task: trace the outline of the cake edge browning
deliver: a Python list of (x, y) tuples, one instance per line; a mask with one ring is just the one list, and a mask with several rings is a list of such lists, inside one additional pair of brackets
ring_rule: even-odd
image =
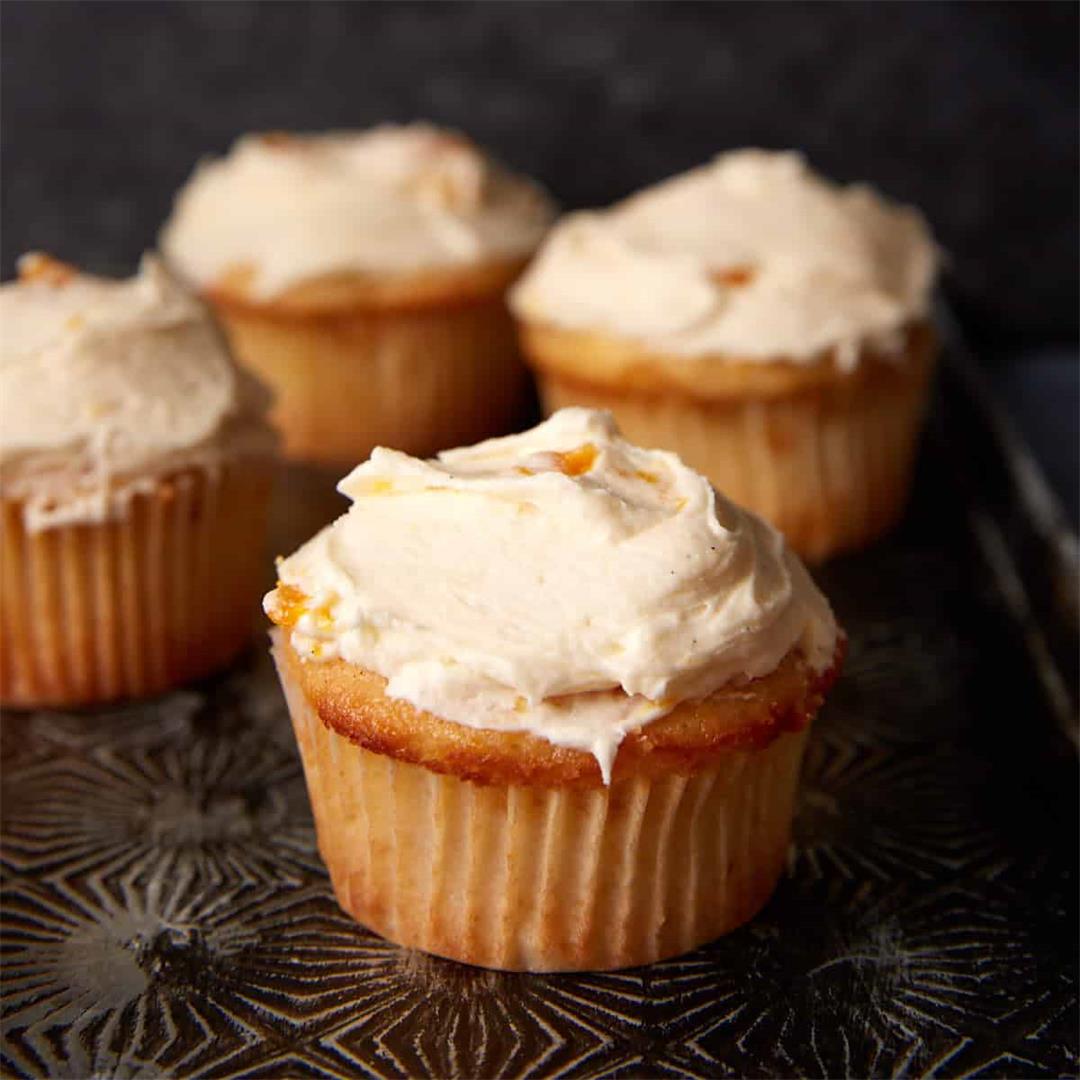
[[(271, 632), (276, 663), (290, 673), (327, 728), (368, 751), (482, 785), (516, 785), (594, 788), (604, 786), (598, 761), (589, 751), (556, 745), (535, 734), (468, 727), (418, 709), (408, 702), (385, 695), (386, 680), (377, 674), (342, 660), (303, 661), (292, 647), (284, 630), (277, 628)], [(614, 763), (611, 781), (668, 774), (693, 774), (727, 752), (763, 749), (784, 733), (808, 727), (840, 672), (847, 640), (841, 632), (833, 662), (824, 672), (814, 672), (797, 649), (789, 653), (772, 674), (727, 685), (703, 700), (680, 702), (670, 713), (625, 734)]]

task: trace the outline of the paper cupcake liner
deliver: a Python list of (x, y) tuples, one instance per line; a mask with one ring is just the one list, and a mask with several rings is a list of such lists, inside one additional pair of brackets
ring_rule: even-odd
[(685, 397), (639, 396), (575, 382), (548, 372), (539, 376), (542, 405), (548, 413), (571, 404), (611, 409), (626, 438), (640, 445), (674, 450), (690, 466), (705, 474), (723, 495), (763, 516), (783, 532), (790, 545), (804, 558), (816, 562), (839, 552), (860, 548), (890, 529), (904, 513), (926, 398), (926, 365), (913, 365), (905, 371), (901, 360), (888, 378), (863, 381), (831, 393), (828, 386), (783, 395), (698, 403)]
[(770, 896), (784, 865), (806, 731), (784, 734), (762, 750), (730, 752), (693, 775), (625, 779), (609, 788), (549, 788), (476, 784), (364, 750), (325, 725), (284, 663), (278, 663), (300, 749), (317, 828), (318, 844), (340, 905), (361, 923), (398, 944), (472, 964), (514, 971), (601, 970), (639, 965), (682, 953), (733, 929), (753, 916)]
[(490, 298), (383, 310), (364, 308), (324, 316), (215, 302), (237, 358), (276, 390), (276, 406), (271, 418), (283, 434), (285, 456), (301, 461), (349, 468), (367, 457), (375, 445), (387, 445), (421, 457), (505, 431), (517, 415), (524, 378), (512, 323), (501, 294)]
[(115, 520), (57, 526), (34, 532), (25, 529), (21, 502), (2, 499), (3, 590), (0, 594), (0, 702), (14, 707), (83, 705), (155, 694), (223, 667), (250, 641), (264, 566), (262, 555), (271, 477), (270, 465), (229, 466), (214, 473), (193, 470), (160, 480), (152, 492), (132, 494), (124, 515)]

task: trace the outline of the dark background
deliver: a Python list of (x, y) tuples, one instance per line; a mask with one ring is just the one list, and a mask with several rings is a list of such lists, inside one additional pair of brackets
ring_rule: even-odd
[(1078, 10), (1075, 3), (564, 3), (79, 3), (6, 0), (0, 8), (0, 123), (3, 181), (0, 191), (0, 252), (5, 279), (21, 251), (37, 247), (99, 271), (129, 272), (149, 245), (197, 156), (224, 150), (238, 133), (253, 129), (314, 129), (423, 118), (464, 128), (514, 166), (541, 179), (567, 208), (603, 204), (733, 146), (800, 147), (820, 169), (841, 180), (865, 180), (924, 209), (949, 257), (946, 288), (961, 318), (1062, 493), (1075, 508), (1077, 443), (1078, 207)]

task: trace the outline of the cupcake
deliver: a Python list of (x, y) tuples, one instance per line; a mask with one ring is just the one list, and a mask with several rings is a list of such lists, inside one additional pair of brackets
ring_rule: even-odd
[(571, 214), (559, 223), (511, 297), (526, 355), (537, 374), (546, 411), (572, 404), (610, 408), (629, 439), (675, 451), (729, 497), (773, 522), (802, 556), (815, 560), (864, 545), (893, 525), (903, 511), (936, 348), (928, 311), (939, 256), (926, 224), (915, 210), (890, 204), (866, 187), (837, 187), (812, 172), (797, 154), (746, 150), (720, 155), (712, 163), (657, 185), (605, 211)]
[(251, 135), (241, 138), (225, 158), (202, 163), (179, 195), (160, 242), (171, 265), (211, 303), (225, 326), (237, 357), (276, 390), (275, 422), (284, 433), (286, 455), (295, 460), (349, 467), (382, 442), (418, 455), (506, 430), (516, 419), (524, 375), (504, 294), (536, 247), (552, 218), (552, 204), (534, 184), (501, 168), (463, 136), (418, 124), (317, 135)]
[(266, 394), (235, 367), (209, 313), (147, 256), (134, 279), (119, 281), (89, 276), (44, 255), (28, 255), (19, 262), (19, 280), (0, 286), (0, 506), (2, 510), (2, 588), (0, 592), (0, 703), (15, 707), (84, 705), (156, 693), (224, 666), (249, 642), (262, 575), (253, 553), (261, 549), (276, 438), (264, 420)]
[(352, 508), (279, 565), (279, 583), (263, 603), (274, 624), (274, 653), (299, 743), (322, 853), (341, 907), (394, 942), (469, 963), (518, 971), (609, 969), (646, 963), (689, 950), (745, 922), (767, 901), (784, 864), (806, 730), (836, 672), (842, 638), (825, 600), (777, 531), (729, 503), (671, 453), (638, 449), (621, 438), (609, 413), (567, 408), (531, 431), (420, 460), (381, 447), (339, 484)]

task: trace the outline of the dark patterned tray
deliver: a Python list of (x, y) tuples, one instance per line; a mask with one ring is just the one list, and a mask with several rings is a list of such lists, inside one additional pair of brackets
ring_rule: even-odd
[(991, 413), (968, 364), (955, 354), (945, 371), (921, 466), (917, 498), (903, 527), (876, 550), (832, 564), (820, 576), (852, 638), (847, 673), (814, 729), (788, 874), (762, 915), (741, 931), (682, 959), (622, 973), (540, 976), (488, 972), (398, 950), (340, 914), (317, 856), (301, 771), (275, 678), (261, 655), (222, 679), (139, 706), (95, 715), (9, 714), (2, 719), (2, 1068), (26, 1076), (367, 1076), (1068, 1075), (1077, 1072), (1077, 775), (1075, 746), (1076, 550), (1020, 449)]

